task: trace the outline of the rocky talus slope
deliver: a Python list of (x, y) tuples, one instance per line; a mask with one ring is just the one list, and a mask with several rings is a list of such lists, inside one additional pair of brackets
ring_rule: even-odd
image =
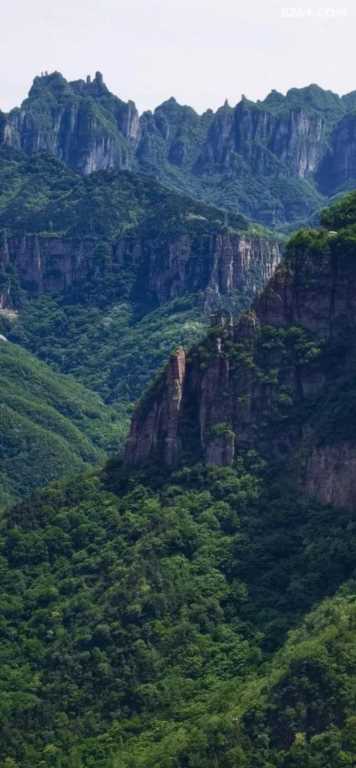
[(188, 352), (180, 349), (172, 357), (164, 374), (151, 388), (134, 415), (126, 451), (127, 463), (137, 465), (157, 459), (169, 466), (176, 465), (193, 456), (202, 458), (210, 464), (231, 464), (239, 453), (254, 449), (272, 464), (291, 466), (304, 488), (324, 502), (344, 506), (354, 505), (356, 498), (356, 444), (351, 425), (354, 414), (356, 349), (354, 339), (356, 320), (356, 283), (355, 194), (324, 214), (325, 229), (302, 231), (290, 241), (286, 260), (279, 267), (253, 308), (236, 323), (226, 317), (220, 317), (205, 342)]

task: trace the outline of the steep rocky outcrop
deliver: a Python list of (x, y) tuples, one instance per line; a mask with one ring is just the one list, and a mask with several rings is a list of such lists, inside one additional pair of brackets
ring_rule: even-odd
[(92, 82), (89, 76), (85, 82), (81, 80), (68, 83), (59, 72), (35, 78), (28, 97), (18, 109), (12, 110), (6, 118), (2, 131), (2, 140), (4, 144), (21, 150), (30, 155), (40, 152), (49, 152), (72, 168), (86, 174), (99, 170), (114, 168), (126, 168), (131, 166), (131, 145), (136, 142), (139, 130), (139, 118), (135, 105), (131, 102), (125, 103), (110, 93), (103, 81), (101, 73), (97, 72)]
[[(176, 464), (199, 458), (213, 464), (231, 464), (240, 451), (257, 450), (267, 462), (277, 465), (292, 465), (294, 477), (299, 476), (302, 487), (325, 503), (347, 506), (354, 504), (356, 497), (356, 478), (355, 471), (356, 437), (352, 427), (354, 412), (354, 373), (356, 362), (355, 332), (356, 324), (356, 242), (352, 233), (344, 229), (340, 231), (303, 232), (294, 237), (288, 246), (288, 254), (251, 310), (236, 323), (224, 314), (219, 316), (206, 341), (189, 352), (180, 386), (179, 412), (174, 421), (175, 446), (167, 450), (167, 438), (170, 433), (169, 407), (167, 403), (169, 389), (162, 380), (155, 383), (134, 414), (127, 452), (127, 463), (137, 465), (156, 459), (170, 466), (174, 456)], [(141, 429), (142, 424), (153, 426), (152, 416), (160, 407), (159, 403), (166, 403), (155, 425), (157, 432), (147, 440)]]
[(251, 218), (275, 226), (305, 218), (321, 207), (324, 195), (334, 194), (341, 186), (354, 183), (356, 158), (353, 136), (355, 93), (340, 97), (315, 85), (299, 89), (292, 89), (284, 96), (273, 90), (265, 100), (254, 103), (245, 97), (233, 108), (227, 102), (214, 113), (211, 109), (199, 116), (192, 108), (178, 104), (172, 97), (152, 111), (139, 115), (133, 102), (123, 102), (108, 90), (99, 72), (91, 79), (67, 82), (59, 72), (35, 78), (27, 100), (8, 114), (0, 114), (0, 143), (32, 155), (39, 152), (49, 152), (80, 174), (109, 169), (130, 169), (151, 174), (170, 186), (217, 205), (240, 211)]
[(127, 286), (131, 299), (139, 303), (157, 306), (188, 293), (201, 292), (206, 311), (213, 309), (223, 297), (234, 297), (237, 292), (246, 301), (262, 288), (273, 273), (281, 258), (282, 246), (279, 241), (272, 238), (233, 234), (221, 232), (214, 235), (187, 235), (153, 238), (132, 235), (107, 245), (107, 263), (102, 263), (102, 244), (93, 238), (67, 238), (30, 235), (19, 237), (4, 237), (0, 250), (0, 272), (3, 276), (0, 286), (0, 305), (3, 309), (17, 304), (13, 288), (15, 275), (22, 289), (31, 295), (63, 292), (101, 274), (104, 269), (119, 274), (123, 271), (129, 276)]
[(176, 353), (171, 355), (165, 374), (164, 384), (161, 398), (156, 398), (151, 408), (147, 409), (142, 422), (133, 424), (133, 428), (129, 437), (127, 447), (127, 455), (129, 462), (138, 463), (145, 460), (148, 454), (153, 455), (163, 453), (167, 466), (172, 466), (177, 462), (179, 451), (179, 440), (178, 435), (179, 419), (182, 400), (186, 369), (186, 355), (184, 349), (178, 349)]
[(331, 194), (336, 190), (341, 189), (354, 188), (356, 184), (356, 114), (351, 114), (344, 117), (340, 120), (334, 129), (330, 141), (330, 145), (322, 160), (318, 169), (318, 181), (321, 191), (326, 194)]
[(301, 107), (288, 110), (281, 115), (244, 99), (232, 110), (227, 104), (217, 112), (208, 133), (206, 143), (198, 163), (200, 170), (208, 169), (212, 166), (230, 169), (240, 157), (254, 173), (263, 176), (270, 176), (283, 173), (283, 166), (287, 166), (295, 176), (303, 178), (312, 175), (316, 169), (325, 149), (327, 122), (319, 112), (309, 112)]
[(355, 507), (356, 503), (356, 444), (342, 443), (332, 446), (326, 446), (313, 449), (306, 465), (304, 479), (304, 486), (309, 494), (318, 498), (324, 504), (329, 504), (342, 507)]

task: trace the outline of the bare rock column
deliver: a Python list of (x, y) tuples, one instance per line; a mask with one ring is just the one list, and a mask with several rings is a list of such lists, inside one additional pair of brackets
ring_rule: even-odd
[(181, 407), (186, 369), (186, 355), (183, 348), (179, 348), (175, 353), (171, 355), (167, 371), (167, 418), (165, 448), (165, 461), (168, 466), (173, 466), (176, 462), (178, 451), (178, 434), (179, 416)]

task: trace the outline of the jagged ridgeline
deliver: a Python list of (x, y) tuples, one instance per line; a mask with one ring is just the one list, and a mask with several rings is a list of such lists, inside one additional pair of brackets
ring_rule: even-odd
[(58, 484), (6, 512), (1, 521), (2, 608), (0, 758), (5, 768), (291, 768), (345, 768), (356, 764), (356, 601), (355, 430), (356, 194), (323, 214), (323, 230), (300, 232), (290, 243), (287, 256), (250, 312), (237, 323), (218, 323), (206, 339), (184, 357), (181, 349), (144, 399), (134, 417), (126, 464), (116, 459), (100, 473), (92, 471)]
[(199, 116), (191, 107), (179, 105), (173, 97), (150, 112), (139, 115), (132, 100), (126, 103), (109, 92), (100, 73), (91, 79), (68, 82), (58, 71), (35, 78), (27, 99), (8, 114), (0, 114), (0, 144), (32, 154), (49, 152), (72, 169), (84, 174), (111, 169), (128, 169), (153, 175), (170, 187), (218, 206), (240, 211), (249, 217), (269, 226), (294, 226), (319, 210), (327, 197), (355, 186), (356, 176), (355, 108), (356, 92), (340, 97), (315, 85), (289, 90), (286, 97), (274, 90), (262, 101), (255, 103), (244, 97), (233, 108), (226, 103), (214, 113), (211, 109)]

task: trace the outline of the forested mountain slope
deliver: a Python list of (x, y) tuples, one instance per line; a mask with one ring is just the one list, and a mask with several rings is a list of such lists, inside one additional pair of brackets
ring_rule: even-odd
[(122, 439), (122, 432), (117, 414), (94, 393), (78, 383), (72, 378), (57, 374), (19, 346), (0, 338), (0, 507), (49, 482), (80, 471), (86, 465), (103, 462), (107, 453), (116, 451)]
[[(175, 763), (180, 768), (227, 766), (270, 767), (352, 765), (355, 757), (354, 727), (355, 695), (355, 511), (339, 511), (302, 498), (278, 476), (274, 483), (252, 453), (231, 468), (188, 468), (152, 487), (152, 478), (130, 476), (128, 490), (117, 484), (118, 468), (112, 465), (105, 477), (82, 476), (8, 512), (2, 523), (2, 700), (1, 759), (22, 768), (42, 766), (140, 766), (159, 768)], [(299, 628), (285, 645), (288, 628)]]
[[(116, 458), (100, 474), (92, 471), (52, 487), (6, 512), (1, 523), (1, 563), (3, 578), (1, 756), (5, 767), (36, 768), (55, 765), (64, 768), (235, 768), (343, 768), (356, 763), (355, 718), (356, 663), (355, 650), (355, 505), (351, 495), (325, 499), (301, 474), (309, 448), (326, 451), (340, 440), (351, 452), (356, 441), (353, 414), (354, 390), (354, 274), (356, 195), (323, 215), (325, 231), (301, 233), (291, 242), (287, 259), (257, 301), (253, 324), (251, 312), (241, 318), (238, 328), (220, 324), (188, 357), (196, 387), (189, 411), (184, 398), (185, 372), (177, 362), (178, 381), (160, 376), (136, 412), (126, 463)], [(150, 462), (133, 461), (133, 437), (147, 440), (147, 431), (135, 432), (153, 411), (161, 428), (168, 412), (170, 429), (160, 435), (154, 450), (142, 456)], [(205, 413), (211, 455), (205, 453), (195, 418)], [(219, 420), (228, 401), (235, 407), (236, 421)], [(349, 456), (331, 472), (337, 489), (338, 468), (353, 467)], [(237, 388), (249, 384), (250, 398), (227, 386), (231, 380)], [(167, 445), (176, 449), (174, 469), (166, 459)], [(216, 466), (219, 458), (229, 456), (229, 466)], [(330, 262), (334, 267), (330, 302)]]
[(101, 172), (82, 178), (54, 159), (43, 155), (31, 158), (5, 147), (0, 154), (0, 225), (2, 229), (0, 248), (0, 319), (4, 333), (62, 373), (72, 373), (83, 383), (97, 391), (105, 400), (119, 405), (123, 414), (132, 401), (141, 396), (145, 385), (177, 343), (191, 344), (202, 335), (214, 308), (227, 305), (236, 313), (249, 305), (253, 297), (264, 285), (281, 259), (283, 248), (281, 240), (261, 228), (253, 227), (240, 215), (227, 215), (222, 211), (169, 191), (153, 180), (127, 172)]
[[(94, 173), (83, 178), (46, 154), (31, 157), (5, 146), (0, 151), (0, 323), (2, 334), (17, 345), (7, 347), (20, 357), (20, 345), (53, 368), (38, 368), (46, 382), (48, 376), (65, 398), (66, 380), (53, 374), (70, 374), (109, 404), (105, 415), (103, 402), (82, 388), (83, 403), (94, 403), (101, 415), (103, 434), (114, 418), (116, 439), (101, 440), (99, 447), (118, 451), (125, 438), (132, 403), (141, 396), (147, 383), (177, 344), (193, 344), (204, 332), (213, 308), (225, 303), (237, 312), (249, 305), (254, 295), (261, 289), (281, 259), (283, 245), (281, 240), (250, 224), (241, 216), (226, 213), (167, 190), (154, 180), (123, 171)], [(12, 376), (19, 397), (25, 399), (33, 421), (20, 425), (14, 415), (3, 422), (4, 471), (1, 484), (3, 499), (26, 492), (79, 467), (76, 417), (63, 445), (60, 428), (45, 409), (47, 394), (44, 382), (42, 395), (27, 391), (22, 365), (13, 367)], [(82, 458), (92, 463), (105, 455), (87, 446), (81, 449)], [(1, 385), (1, 398), (5, 407), (9, 394), (7, 371), (4, 367)], [(36, 451), (29, 437), (32, 427), (41, 444)], [(36, 369), (34, 357), (23, 354), (33, 374)], [(51, 444), (48, 461), (42, 457)], [(38, 421), (46, 431), (40, 436)], [(61, 395), (55, 405), (61, 411)]]

